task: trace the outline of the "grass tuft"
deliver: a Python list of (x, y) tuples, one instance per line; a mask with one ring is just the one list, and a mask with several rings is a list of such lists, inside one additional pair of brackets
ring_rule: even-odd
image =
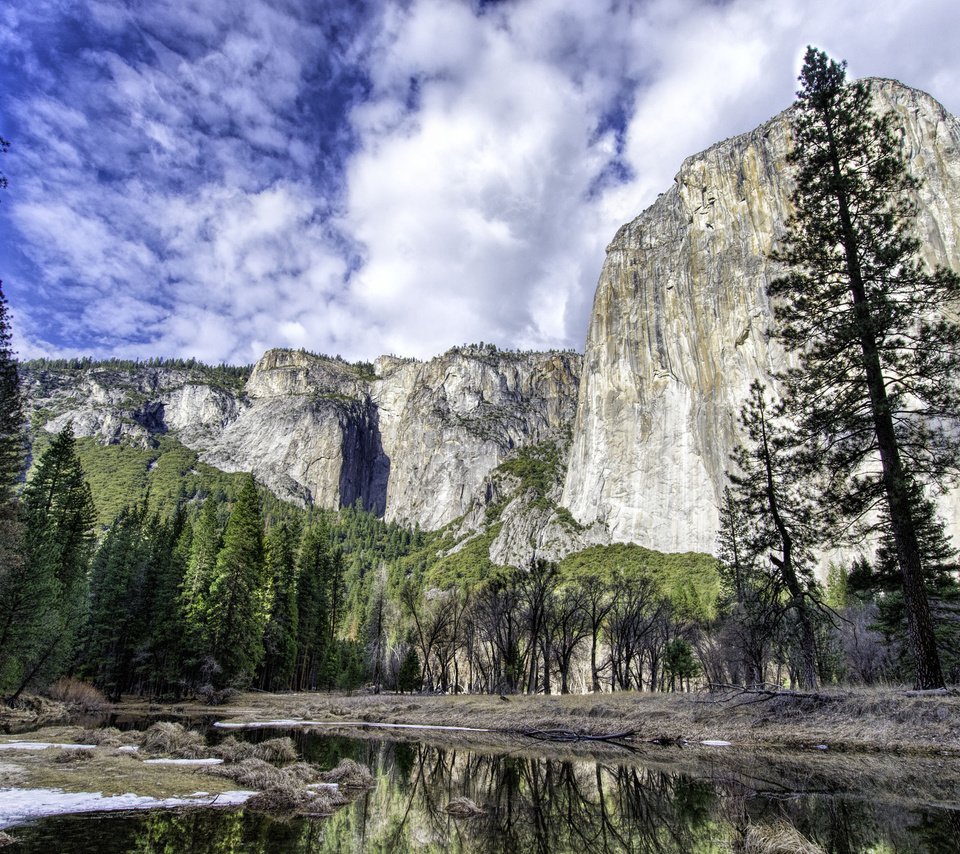
[(204, 738), (198, 732), (186, 730), (181, 724), (169, 722), (158, 722), (143, 733), (141, 740), (141, 747), (146, 752), (154, 754), (162, 754), (178, 758), (195, 759), (204, 758), (209, 752)]
[(375, 783), (373, 776), (364, 766), (348, 758), (343, 758), (335, 768), (320, 774), (319, 779), (324, 782), (336, 783), (342, 788), (352, 788), (356, 789), (372, 787)]
[(477, 805), (474, 801), (465, 797), (454, 797), (448, 804), (445, 809), (447, 813), (455, 818), (473, 818), (481, 816), (485, 814), (485, 810)]
[(793, 825), (781, 820), (771, 824), (750, 824), (746, 832), (744, 842), (744, 854), (825, 854), (824, 848), (802, 835)]

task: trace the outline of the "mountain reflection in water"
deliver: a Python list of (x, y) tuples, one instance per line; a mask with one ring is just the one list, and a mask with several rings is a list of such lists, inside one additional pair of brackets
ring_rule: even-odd
[[(960, 828), (956, 811), (882, 800), (849, 791), (846, 785), (811, 772), (791, 772), (775, 766), (733, 770), (727, 761), (697, 765), (695, 774), (675, 772), (667, 763), (645, 763), (615, 754), (591, 760), (489, 753), (417, 743), (341, 738), (307, 732), (296, 734), (305, 758), (333, 766), (344, 755), (370, 766), (378, 786), (327, 819), (280, 818), (236, 811), (198, 811), (49, 819), (13, 831), (20, 841), (17, 851), (110, 852), (220, 854), (295, 852), (518, 852), (525, 854), (564, 852), (714, 852), (743, 850), (749, 828), (792, 828), (830, 852), (954, 851)], [(455, 798), (468, 798), (484, 812), (472, 818), (454, 818), (446, 808)]]

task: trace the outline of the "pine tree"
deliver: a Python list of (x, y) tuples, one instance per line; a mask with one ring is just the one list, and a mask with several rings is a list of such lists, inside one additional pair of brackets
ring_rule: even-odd
[(182, 606), (188, 625), (195, 626), (204, 608), (204, 601), (213, 578), (217, 559), (222, 543), (222, 532), (218, 516), (218, 504), (212, 497), (208, 497), (204, 502), (193, 530), (189, 559), (181, 593)]
[(23, 410), (17, 365), (12, 346), (12, 332), (7, 310), (7, 304), (0, 281), (0, 693), (15, 680), (19, 664), (16, 640), (33, 607), (28, 568), (24, 553), (24, 534), (15, 493), (23, 468), (25, 455)]
[(783, 590), (788, 596), (784, 609), (795, 615), (799, 631), (800, 681), (806, 687), (815, 687), (818, 680), (815, 622), (812, 594), (812, 561), (809, 547), (816, 539), (812, 529), (812, 508), (803, 493), (803, 481), (797, 477), (796, 455), (791, 452), (792, 439), (775, 422), (783, 415), (782, 406), (770, 406), (763, 385), (755, 381), (750, 388), (750, 396), (741, 413), (741, 421), (747, 440), (732, 456), (740, 472), (731, 476), (734, 513), (747, 523), (739, 541), (742, 547), (740, 572), (751, 566), (760, 568), (761, 579), (737, 578), (741, 597), (750, 586), (754, 609), (760, 605), (761, 611), (753, 615), (768, 620), (771, 615), (764, 613), (774, 601), (764, 575), (775, 578), (774, 591)]
[(137, 638), (144, 615), (142, 601), (149, 557), (144, 536), (144, 506), (140, 506), (123, 510), (109, 528), (92, 561), (90, 587), (90, 614), (83, 654), (83, 669), (93, 677), (95, 684), (116, 700), (125, 691), (129, 690), (132, 681), (133, 661)]
[(265, 654), (260, 685), (266, 690), (291, 688), (297, 659), (298, 613), (296, 559), (297, 526), (286, 520), (274, 525), (267, 535), (265, 543), (267, 570), (273, 589), (273, 604), (264, 635)]
[(799, 366), (786, 376), (790, 408), (833, 484), (832, 499), (848, 517), (861, 517), (880, 502), (886, 505), (896, 548), (918, 688), (941, 687), (943, 680), (925, 591), (917, 529), (914, 481), (941, 484), (958, 470), (960, 450), (955, 438), (960, 422), (957, 380), (960, 375), (960, 326), (942, 318), (940, 307), (960, 300), (960, 277), (948, 271), (927, 272), (918, 257), (918, 242), (907, 230), (916, 210), (911, 198), (918, 184), (906, 172), (889, 115), (878, 116), (872, 111), (870, 90), (864, 83), (846, 84), (845, 66), (808, 47), (793, 119), (794, 150), (790, 158), (798, 181), (792, 199), (794, 211), (782, 249), (775, 257), (789, 267), (789, 274), (771, 285), (779, 339), (799, 356)]
[(24, 418), (18, 368), (12, 345), (12, 330), (8, 315), (7, 303), (0, 281), (0, 507), (5, 507), (12, 501), (16, 485), (23, 471), (25, 456)]
[(209, 589), (203, 605), (202, 622), (209, 650), (221, 669), (221, 679), (226, 685), (246, 686), (261, 663), (263, 655), (263, 634), (270, 608), (270, 581), (264, 567), (260, 499), (252, 476), (247, 476), (229, 518)]
[(10, 624), (4, 645), (4, 683), (15, 699), (29, 685), (54, 678), (60, 674), (74, 653), (75, 640), (85, 618), (88, 586), (87, 574), (94, 543), (93, 528), (95, 513), (90, 491), (77, 455), (72, 430), (68, 425), (54, 439), (37, 464), (35, 472), (23, 492), (23, 515), (26, 532), (26, 572), (9, 587), (11, 601), (4, 604), (11, 615), (17, 615)]

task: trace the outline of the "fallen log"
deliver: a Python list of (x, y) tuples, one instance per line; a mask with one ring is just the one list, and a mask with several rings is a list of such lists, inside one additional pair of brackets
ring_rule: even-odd
[(636, 730), (632, 730), (606, 734), (593, 734), (561, 729), (550, 729), (521, 728), (502, 731), (508, 734), (522, 736), (544, 741), (571, 742), (588, 741), (611, 742), (617, 742), (632, 738), (636, 735)]

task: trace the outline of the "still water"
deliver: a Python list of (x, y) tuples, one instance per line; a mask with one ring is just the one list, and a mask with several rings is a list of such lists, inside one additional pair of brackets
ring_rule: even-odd
[[(524, 854), (555, 852), (714, 852), (742, 850), (750, 826), (767, 834), (789, 825), (829, 852), (954, 852), (960, 850), (960, 771), (953, 760), (890, 760), (877, 757), (803, 757), (788, 759), (699, 750), (636, 754), (612, 750), (594, 755), (537, 754), (524, 749), (491, 748), (469, 749), (454, 744), (347, 737), (309, 731), (292, 733), (306, 759), (332, 768), (345, 755), (370, 767), (378, 785), (328, 819), (276, 818), (239, 810), (164, 811), (51, 818), (11, 830), (20, 843), (12, 851), (165, 854), (216, 854), (310, 852), (518, 852)], [(484, 810), (477, 818), (453, 818), (445, 808), (457, 797), (467, 797)], [(245, 734), (253, 740), (282, 733), (257, 731)]]

